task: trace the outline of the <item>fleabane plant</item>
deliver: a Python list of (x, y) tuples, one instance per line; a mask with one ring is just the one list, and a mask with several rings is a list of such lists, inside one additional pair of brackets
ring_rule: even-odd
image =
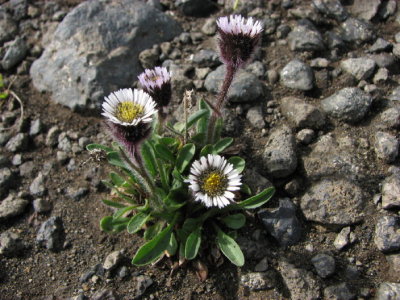
[(244, 211), (259, 207), (268, 201), (274, 193), (274, 188), (266, 189), (259, 194), (245, 198), (251, 194), (250, 188), (243, 182), (242, 173), (245, 167), (245, 160), (239, 156), (223, 157), (224, 151), (234, 143), (231, 137), (221, 137), (223, 123), (221, 112), (229, 88), (238, 69), (246, 65), (260, 41), (262, 29), (261, 23), (250, 18), (246, 19), (240, 16), (230, 16), (217, 19), (221, 59), (226, 66), (225, 80), (215, 102), (202, 100), (198, 104), (198, 110), (193, 114), (185, 117), (183, 121), (173, 124), (168, 123), (165, 111), (171, 100), (171, 74), (164, 68), (160, 67), (150, 70), (146, 70), (138, 77), (143, 90), (122, 89), (107, 96), (102, 106), (106, 125), (115, 142), (110, 146), (91, 144), (86, 147), (90, 152), (103, 152), (116, 171), (110, 173), (110, 179), (104, 182), (112, 191), (110, 198), (102, 201), (115, 209), (114, 215), (105, 217), (100, 222), (101, 228), (107, 232), (119, 232), (126, 229), (131, 234), (142, 233), (145, 241), (132, 259), (132, 263), (139, 266), (152, 263), (160, 259), (165, 255), (169, 257), (175, 256), (180, 263), (189, 260), (205, 258), (209, 250), (216, 247), (235, 265), (240, 266), (244, 265), (244, 255), (235, 240), (236, 231), (244, 226), (246, 221)]

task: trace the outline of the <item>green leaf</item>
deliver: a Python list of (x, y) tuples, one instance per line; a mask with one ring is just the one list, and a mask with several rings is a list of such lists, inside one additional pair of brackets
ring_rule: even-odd
[(191, 141), (192, 141), (197, 144), (202, 145), (205, 143), (206, 135), (203, 131), (202, 133), (199, 133), (191, 137)]
[(4, 99), (8, 98), (9, 94), (4, 92), (2, 93), (0, 93), (0, 99)]
[(112, 151), (107, 153), (107, 158), (110, 164), (117, 166), (117, 167), (126, 168), (126, 164), (125, 163), (122, 159), (118, 151)]
[(187, 218), (184, 222), (181, 228), (181, 229), (178, 230), (178, 237), (180, 241), (185, 241), (191, 232), (192, 232), (202, 223), (196, 218)]
[(113, 218), (116, 219), (120, 218), (123, 215), (129, 211), (130, 211), (136, 208), (136, 206), (130, 206), (122, 208), (118, 209), (113, 215)]
[(86, 147), (87, 150), (90, 151), (97, 149), (98, 150), (102, 150), (108, 152), (106, 153), (114, 151), (111, 147), (109, 147), (99, 144), (91, 143), (93, 144), (88, 144)]
[(175, 161), (175, 157), (171, 151), (167, 147), (162, 144), (156, 144), (155, 147), (156, 152), (158, 157), (168, 162), (174, 163)]
[(145, 142), (144, 142), (141, 148), (141, 151), (144, 164), (146, 168), (153, 177), (154, 177), (157, 175), (156, 162), (155, 154), (153, 150), (149, 145), (147, 141)]
[(171, 236), (171, 238), (169, 242), (168, 246), (166, 250), (168, 254), (169, 258), (170, 257), (176, 254), (178, 248), (178, 244), (174, 233), (172, 233)]
[(157, 260), (163, 253), (168, 247), (170, 241), (173, 228), (175, 222), (173, 222), (158, 234), (151, 240), (139, 248), (139, 249), (135, 255), (132, 260), (132, 264), (139, 266), (143, 266), (151, 263)]
[(160, 143), (167, 147), (173, 147), (174, 149), (179, 145), (179, 141), (177, 139), (170, 137), (164, 137), (159, 139), (159, 143)]
[(152, 239), (162, 230), (165, 223), (160, 221), (156, 223), (147, 228), (144, 233), (144, 239), (147, 241)]
[(246, 183), (242, 183), (240, 190), (242, 192), (248, 195), (251, 195), (252, 193), (251, 189)]
[(189, 235), (186, 241), (185, 246), (185, 258), (189, 260), (194, 259), (197, 255), (200, 247), (201, 241), (201, 227), (199, 227)]
[(217, 154), (223, 151), (230, 146), (233, 142), (233, 138), (228, 137), (220, 140), (215, 144), (214, 145), (214, 153)]
[(105, 199), (102, 199), (102, 202), (107, 205), (112, 207), (119, 208), (125, 208), (126, 206), (126, 205), (121, 203)]
[(221, 220), (228, 228), (235, 229), (239, 229), (243, 227), (245, 225), (246, 219), (244, 215), (240, 213), (236, 213), (238, 214), (229, 215), (221, 219)]
[(216, 141), (220, 140), (222, 130), (223, 126), (223, 122), (222, 118), (218, 118), (216, 121), (214, 129), (214, 141)]
[(240, 267), (244, 265), (244, 256), (240, 248), (240, 247), (233, 238), (226, 234), (216, 226), (217, 230), (217, 237), (216, 242), (218, 246), (221, 250), (224, 255), (235, 265)]
[(228, 162), (232, 164), (236, 170), (240, 173), (244, 170), (245, 166), (245, 160), (238, 156), (233, 156), (228, 159)]
[(176, 162), (176, 169), (181, 173), (183, 173), (189, 164), (193, 157), (195, 153), (196, 149), (195, 145), (191, 143), (189, 143), (184, 146), (181, 149), (178, 154)]
[(209, 144), (205, 146), (201, 149), (200, 153), (200, 157), (205, 156), (209, 155), (207, 154), (212, 154), (214, 150), (214, 149), (213, 145)]
[(115, 186), (120, 187), (125, 183), (125, 179), (124, 179), (119, 175), (117, 173), (111, 172), (110, 175), (111, 180), (114, 185)]
[(129, 220), (129, 218), (120, 218), (114, 219), (113, 217), (109, 216), (102, 218), (100, 222), (100, 226), (103, 231), (111, 233), (116, 233), (121, 231), (125, 229), (127, 224)]
[(4, 87), (4, 83), (2, 74), (0, 74), (0, 88), (3, 88)]
[(188, 129), (192, 127), (198, 121), (203, 118), (204, 118), (208, 117), (209, 113), (208, 109), (201, 109), (197, 111), (196, 112), (189, 116), (187, 123), (187, 127)]
[(206, 116), (200, 119), (197, 123), (197, 133), (205, 133), (207, 132), (209, 116), (210, 116), (211, 109), (206, 103), (203, 99), (202, 99), (199, 104), (200, 111), (202, 109), (206, 109), (208, 112)]
[(150, 215), (140, 212), (139, 212), (132, 217), (127, 225), (127, 229), (128, 233), (132, 234), (138, 232), (147, 221), (149, 220), (150, 216)]
[(272, 187), (271, 187), (264, 190), (258, 194), (234, 205), (239, 207), (243, 209), (254, 209), (260, 207), (271, 199), (275, 191), (276, 190)]

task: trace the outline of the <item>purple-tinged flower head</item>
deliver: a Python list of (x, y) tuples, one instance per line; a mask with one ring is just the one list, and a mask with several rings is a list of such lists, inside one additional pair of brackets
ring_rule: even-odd
[(126, 148), (132, 156), (135, 148), (142, 141), (147, 138), (151, 130), (151, 123), (153, 119), (153, 115), (158, 111), (155, 109), (156, 104), (148, 94), (141, 90), (133, 89), (121, 89), (106, 96), (102, 106), (103, 111), (102, 114), (107, 120), (106, 124), (114, 138)]
[(164, 107), (168, 105), (171, 99), (171, 93), (172, 95), (171, 86), (171, 75), (165, 67), (156, 67), (153, 69), (147, 69), (142, 73), (138, 77), (142, 87), (154, 100), (157, 103), (158, 107)]
[(261, 39), (261, 32), (264, 30), (260, 21), (255, 21), (252, 17), (246, 19), (239, 15), (232, 15), (230, 16), (220, 17), (217, 21), (219, 36), (219, 43), (221, 59), (226, 65), (230, 65), (236, 68), (243, 67), (248, 63), (256, 48), (259, 44)]

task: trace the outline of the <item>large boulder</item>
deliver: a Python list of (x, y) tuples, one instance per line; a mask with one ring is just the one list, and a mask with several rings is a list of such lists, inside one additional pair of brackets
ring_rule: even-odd
[(74, 110), (95, 109), (99, 107), (104, 96), (118, 88), (129, 87), (142, 70), (138, 60), (139, 53), (154, 44), (169, 40), (181, 33), (181, 29), (178, 23), (160, 11), (138, 0), (105, 0), (101, 1), (87, 1), (74, 8), (63, 20), (57, 28), (51, 41), (40, 58), (33, 63), (30, 72), (34, 85), (38, 90), (49, 92), (54, 101), (69, 107)]

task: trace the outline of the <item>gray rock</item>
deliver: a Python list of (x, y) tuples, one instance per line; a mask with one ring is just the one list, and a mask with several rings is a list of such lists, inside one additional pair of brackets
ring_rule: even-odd
[(106, 258), (103, 264), (103, 268), (106, 270), (112, 270), (118, 267), (124, 258), (123, 252), (120, 250), (110, 253)]
[[(9, 166), (10, 162), (8, 158), (5, 156), (0, 154), (0, 168), (6, 167)], [(1, 187), (1, 182), (2, 180), (0, 175), (0, 177), (0, 185)], [(1, 170), (0, 172), (1, 174)]]
[(118, 271), (118, 278), (119, 276), (122, 280), (123, 279), (128, 277), (130, 273), (128, 268), (126, 266), (122, 266)]
[(18, 134), (11, 138), (7, 143), (5, 147), (8, 151), (13, 152), (25, 151), (27, 148), (29, 139), (27, 135), (27, 134), (22, 133), (18, 133)]
[(47, 134), (45, 143), (46, 143), (47, 146), (51, 146), (52, 147), (56, 146), (58, 142), (58, 138), (61, 132), (58, 126), (54, 126), (50, 128)]
[(88, 109), (99, 108), (104, 96), (120, 87), (130, 86), (141, 71), (140, 62), (136, 59), (141, 51), (163, 41), (171, 39), (179, 34), (181, 30), (176, 22), (158, 10), (140, 1), (125, 0), (113, 1), (91, 1), (85, 2), (71, 10), (59, 25), (54, 33), (53, 37), (40, 58), (33, 63), (30, 72), (34, 86), (40, 91), (50, 92), (54, 101), (74, 109)]
[(256, 107), (251, 107), (247, 112), (246, 117), (247, 119), (253, 127), (260, 129), (264, 128), (265, 127), (265, 123), (262, 111), (262, 107), (260, 106), (254, 106)]
[(292, 133), (289, 127), (283, 125), (282, 127), (274, 129), (271, 133), (268, 139), (263, 155), (264, 165), (266, 169), (267, 173), (276, 178), (279, 178), (288, 176), (294, 172), (297, 166), (297, 160), (295, 138)]
[(374, 44), (369, 47), (368, 51), (371, 52), (376, 52), (389, 51), (392, 49), (393, 45), (389, 42), (384, 39), (379, 37), (380, 38), (377, 38)]
[(3, 10), (1, 10), (0, 13), (0, 45), (10, 40), (14, 37), (18, 30), (17, 24), (15, 22), (11, 16)]
[(265, 189), (273, 186), (273, 184), (266, 178), (260, 174), (254, 169), (250, 168), (245, 168), (244, 173), (244, 182), (249, 185), (249, 186), (254, 194), (257, 194), (261, 192)]
[(375, 300), (396, 300), (400, 299), (400, 283), (396, 283), (384, 282), (382, 283), (381, 283), (377, 291), (375, 296)]
[(379, 68), (374, 77), (373, 78), (373, 83), (375, 84), (379, 84), (383, 83), (387, 81), (389, 77), (389, 73), (388, 69), (384, 68)]
[(62, 250), (64, 243), (65, 239), (65, 235), (63, 223), (62, 219), (57, 216), (50, 218), (42, 224), (36, 236), (36, 240), (40, 247), (44, 247), (51, 251), (56, 252)]
[(362, 19), (369, 21), (377, 14), (379, 6), (381, 2), (381, 0), (376, 0), (372, 1), (368, 0), (354, 0), (354, 2), (351, 8), (351, 12), (356, 16)]
[(274, 275), (276, 275), (271, 271), (267, 271), (269, 272), (255, 272), (251, 273), (243, 274), (240, 279), (241, 284), (246, 287), (250, 290), (253, 291), (257, 291), (261, 290), (270, 289), (274, 287), (276, 283), (275, 282), (276, 280)]
[(400, 250), (400, 217), (392, 216), (382, 216), (378, 221), (376, 225), (374, 242), (378, 249), (383, 252), (389, 252), (393, 251)]
[(355, 237), (354, 233), (351, 232), (351, 228), (349, 227), (344, 227), (339, 233), (335, 239), (334, 244), (334, 245), (337, 250), (341, 250), (348, 246), (356, 241), (356, 237)]
[(9, 189), (13, 186), (13, 182), (15, 178), (15, 174), (8, 168), (7, 167), (5, 168), (0, 169), (0, 197), (2, 197), (8, 193)]
[(152, 68), (158, 65), (159, 58), (160, 54), (159, 48), (152, 48), (150, 49), (146, 49), (140, 52), (138, 56), (139, 61), (141, 66), (145, 69), (148, 68)]
[(221, 61), (219, 60), (219, 56), (215, 51), (207, 49), (203, 49), (196, 53), (193, 57), (193, 63), (197, 64), (200, 67), (213, 67), (217, 66), (221, 64)]
[(63, 151), (57, 151), (56, 156), (57, 161), (61, 164), (65, 164), (68, 161), (69, 157), (67, 153)]
[(330, 62), (329, 61), (328, 59), (319, 57), (320, 58), (316, 58), (312, 60), (311, 59), (310, 66), (313, 68), (326, 68), (328, 67)]
[(40, 197), (44, 195), (46, 193), (47, 189), (44, 184), (45, 183), (45, 179), (43, 174), (40, 171), (39, 174), (37, 176), (32, 182), (29, 188), (31, 195), (34, 196)]
[(381, 159), (387, 163), (389, 163), (394, 162), (398, 155), (399, 149), (399, 143), (398, 139), (394, 135), (384, 132), (378, 131), (375, 135), (375, 144), (374, 144), (376, 155)]
[(341, 36), (337, 33), (332, 31), (327, 31), (329, 32), (326, 32), (325, 36), (329, 49), (343, 48), (345, 45), (345, 44)]
[(91, 268), (81, 275), (79, 282), (82, 283), (86, 282), (94, 275), (100, 276), (104, 276), (105, 272), (105, 271), (102, 264), (101, 263), (93, 266)]
[(9, 140), (11, 138), (11, 134), (8, 132), (0, 132), (0, 146), (2, 146), (6, 145), (6, 144)]
[(292, 97), (286, 97), (281, 100), (281, 111), (283, 115), (293, 123), (298, 128), (310, 128), (317, 129), (322, 127), (325, 123), (325, 114), (313, 105), (309, 104), (298, 98)]
[(268, 258), (266, 257), (264, 258), (255, 266), (254, 271), (257, 272), (265, 272), (268, 268)]
[(35, 136), (42, 132), (43, 126), (43, 125), (40, 119), (36, 119), (32, 121), (30, 125), (29, 134), (31, 136)]
[(337, 300), (350, 300), (354, 299), (356, 295), (350, 291), (349, 286), (345, 283), (339, 283), (341, 284), (332, 285), (325, 288), (323, 292), (324, 296), (324, 299)]
[(396, 276), (399, 276), (400, 274), (400, 254), (391, 254), (389, 255), (385, 255), (385, 257), (390, 267), (390, 272)]
[(97, 291), (91, 296), (90, 300), (120, 300), (120, 299), (119, 295), (113, 290), (104, 289)]
[(332, 17), (339, 21), (345, 21), (348, 16), (348, 14), (346, 10), (342, 5), (339, 0), (313, 0), (313, 5), (323, 14), (329, 16), (327, 17)]
[(250, 73), (254, 74), (255, 75), (259, 78), (262, 78), (264, 75), (265, 71), (264, 64), (261, 62), (259, 61), (255, 61), (246, 66), (245, 70)]
[[(343, 22), (341, 26), (342, 30), (342, 37), (344, 41), (351, 43), (360, 43), (369, 41), (374, 39), (375, 35), (373, 29), (371, 25), (361, 20), (354, 18), (349, 18), (344, 22)], [(370, 0), (365, 0), (368, 1)]]
[(359, 155), (357, 147), (355, 147), (353, 142), (339, 136), (338, 137), (328, 134), (320, 137), (318, 141), (313, 145), (310, 153), (303, 157), (304, 168), (308, 178), (312, 180), (318, 180), (322, 177), (341, 176), (351, 179), (358, 179), (363, 178), (365, 168), (365, 160)]
[(12, 159), (12, 163), (14, 166), (18, 166), (22, 164), (22, 155), (18, 153), (19, 154), (15, 154)]
[(277, 38), (282, 39), (286, 38), (290, 32), (291, 30), (290, 26), (289, 26), (286, 24), (282, 24), (277, 27), (276, 32)]
[(331, 255), (321, 253), (316, 255), (311, 259), (311, 261), (315, 268), (318, 275), (323, 278), (326, 278), (334, 274), (336, 266), (335, 261), (335, 260)]
[(267, 75), (268, 82), (271, 84), (276, 84), (274, 83), (278, 82), (279, 78), (279, 73), (275, 70), (268, 70), (266, 75)]
[(1, 62), (3, 69), (8, 70), (9, 70), (17, 65), (26, 57), (28, 49), (26, 44), (24, 40), (20, 38), (15, 39), (13, 42), (6, 46), (7, 49), (5, 54)]
[(373, 73), (376, 67), (375, 61), (371, 59), (365, 57), (362, 57), (358, 58), (352, 58), (345, 60), (341, 62), (341, 68), (352, 75), (359, 80), (365, 80), (372, 76)]
[(379, 8), (378, 14), (381, 19), (386, 19), (390, 16), (395, 14), (397, 6), (397, 1), (395, 0), (387, 0), (389, 1), (384, 1), (380, 7)]
[(397, 208), (400, 207), (400, 174), (394, 174), (387, 178), (386, 178), (382, 185), (382, 208), (387, 209)]
[(397, 68), (397, 60), (395, 56), (391, 54), (385, 53), (381, 53), (377, 54), (369, 55), (368, 57), (374, 60), (378, 67), (382, 68), (386, 68), (390, 71), (392, 72), (396, 72)]
[(266, 253), (267, 250), (270, 246), (267, 240), (263, 238), (259, 239), (260, 240), (255, 241), (247, 237), (246, 237), (239, 235), (236, 241), (239, 245), (243, 253), (246, 260), (259, 260), (265, 257)]
[(390, 100), (393, 101), (400, 101), (400, 86), (399, 86), (394, 89), (389, 97)]
[(1, 222), (8, 219), (22, 214), (29, 203), (29, 201), (25, 199), (20, 198), (16, 198), (14, 195), (10, 195), (0, 203), (0, 222)]
[(324, 179), (313, 185), (301, 199), (301, 208), (306, 218), (311, 221), (319, 222), (323, 224), (344, 225), (357, 223), (363, 220), (364, 215), (363, 211), (364, 207), (364, 195), (360, 187), (351, 182), (344, 179), (332, 180), (334, 179)]
[(305, 128), (299, 131), (296, 135), (296, 139), (301, 143), (307, 145), (311, 143), (314, 140), (315, 136), (316, 135), (314, 130)]
[(277, 240), (280, 245), (284, 247), (293, 245), (297, 243), (301, 238), (302, 234), (302, 227), (299, 221), (296, 216), (296, 206), (288, 199), (279, 199), (279, 208), (272, 211), (265, 209), (258, 212), (258, 216), (269, 233)]
[(337, 92), (331, 96), (321, 101), (321, 105), (323, 110), (328, 114), (333, 117), (348, 123), (354, 123), (359, 121), (364, 118), (368, 111), (372, 102), (371, 96), (367, 94), (358, 88), (351, 87), (349, 88), (344, 88)]
[(326, 49), (321, 35), (314, 25), (309, 21), (304, 19), (298, 22), (297, 26), (293, 28), (293, 30), (288, 34), (288, 38), (289, 46), (292, 51), (320, 51)]
[(20, 175), (24, 177), (26, 176), (27, 177), (32, 175), (35, 170), (35, 163), (32, 161), (28, 161), (24, 163), (19, 167)]
[(209, 0), (178, 0), (177, 3), (184, 15), (188, 16), (199, 17), (203, 17), (207, 16), (211, 13), (217, 8), (216, 4)]
[(291, 61), (282, 69), (280, 73), (280, 77), (281, 83), (285, 86), (289, 88), (302, 90), (303, 91), (307, 91), (313, 88), (314, 78), (313, 72), (311, 68), (306, 64), (299, 60), (296, 59)]
[(8, 231), (4, 232), (0, 235), (0, 254), (1, 254), (5, 256), (10, 257), (18, 256), (21, 251), (25, 248), (25, 246), (18, 234)]
[(42, 198), (38, 198), (33, 201), (33, 207), (36, 213), (45, 213), (49, 212), (52, 208), (52, 202), (47, 199)]
[[(261, 100), (264, 96), (264, 87), (262, 82), (253, 74), (243, 71), (239, 71), (234, 79), (230, 88), (227, 95), (227, 101), (237, 103), (244, 102), (251, 102)], [(205, 86), (208, 91), (214, 93), (218, 93), (223, 82), (225, 74), (225, 67), (226, 66), (222, 65), (214, 71), (208, 74), (205, 81)]]
[(217, 21), (213, 18), (207, 18), (205, 22), (201, 28), (201, 30), (204, 34), (209, 35), (214, 35), (216, 32), (217, 27), (216, 22)]
[(145, 293), (146, 289), (152, 285), (153, 284), (153, 280), (148, 276), (144, 275), (140, 275), (136, 277), (137, 284), (136, 285), (136, 297), (138, 298)]
[(72, 198), (73, 200), (78, 201), (84, 197), (89, 193), (89, 189), (85, 187), (76, 188), (74, 187), (70, 187), (67, 192), (68, 196)]
[(291, 295), (290, 299), (295, 300), (302, 300), (306, 299), (311, 300), (315, 300), (320, 299), (320, 288), (316, 280), (311, 273), (303, 269), (296, 268), (295, 266), (285, 261), (279, 261), (279, 270), (288, 289)]

